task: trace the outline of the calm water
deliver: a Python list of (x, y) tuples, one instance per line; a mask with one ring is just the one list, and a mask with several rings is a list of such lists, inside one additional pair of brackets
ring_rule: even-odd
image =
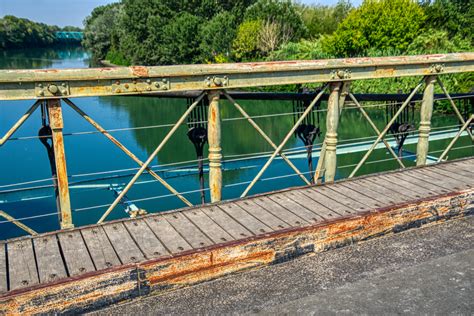
[[(74, 225), (79, 226), (96, 222), (106, 208), (114, 199), (113, 193), (106, 188), (110, 184), (127, 184), (137, 165), (102, 135), (95, 133), (76, 133), (93, 131), (93, 127), (64, 104), (65, 142), (68, 172), (70, 179)], [(51, 174), (46, 152), (37, 138), (22, 139), (29, 136), (36, 136), (41, 123), (39, 110), (14, 134), (14, 139), (6, 143), (0, 150), (0, 208), (16, 218), (42, 216), (25, 220), (26, 224), (40, 232), (59, 229), (57, 216), (56, 207), (50, 180)], [(139, 97), (95, 97), (73, 99), (75, 103), (106, 129), (125, 129), (161, 125), (174, 123), (186, 108), (186, 100)], [(269, 152), (271, 148), (246, 121), (232, 119), (240, 117), (237, 112), (228, 102), (222, 102), (222, 144), (225, 163), (223, 199), (237, 198), (245, 188), (244, 182), (250, 181), (265, 162), (265, 158), (246, 161), (239, 160), (239, 155)], [(196, 191), (199, 186), (194, 162), (188, 162), (196, 159), (194, 148), (186, 136), (187, 128), (184, 124), (163, 149), (153, 163), (157, 171), (180, 167), (178, 171), (160, 173), (180, 192)], [(0, 52), (0, 69), (37, 68), (80, 68), (89, 67), (88, 53), (79, 48), (57, 50), (49, 49)], [(151, 213), (185, 206), (148, 175), (143, 175), (127, 196), (132, 200), (137, 200), (136, 205)], [(144, 161), (155, 148), (170, 128), (170, 126), (112, 132), (114, 136)], [(276, 160), (251, 193), (259, 193), (302, 184), (301, 179), (295, 176), (271, 179), (275, 177), (291, 174), (291, 170), (282, 160)], [(373, 136), (371, 128), (356, 110), (345, 110), (341, 118), (339, 133), (341, 140)], [(0, 134), (4, 134), (34, 101), (0, 101)], [(276, 143), (280, 142), (293, 124), (293, 116), (289, 114), (255, 120)], [(253, 116), (292, 112), (292, 103), (284, 101), (241, 101), (242, 106)], [(364, 153), (338, 155), (338, 178), (346, 177)], [(361, 174), (397, 168), (398, 164), (394, 160), (367, 164), (361, 170)], [(22, 235), (23, 232), (10, 223), (0, 223), (0, 239)], [(456, 120), (450, 116), (434, 115), (433, 127), (456, 125)], [(368, 110), (381, 130), (386, 120), (384, 110)], [(450, 140), (433, 141), (430, 145), (433, 156), (437, 156)], [(452, 159), (474, 154), (472, 148), (454, 150), (448, 158)], [(303, 154), (292, 160), (300, 170), (307, 172), (307, 162)], [(391, 158), (385, 150), (377, 150), (368, 161), (373, 161)], [(127, 216), (122, 207), (118, 206), (107, 219), (113, 219)], [(304, 144), (299, 140), (292, 137), (285, 149), (299, 148)], [(199, 192), (191, 192), (184, 195), (193, 203), (199, 203)], [(471, 145), (465, 136), (458, 142), (457, 147)], [(320, 112), (320, 121), (325, 123), (325, 112)], [(403, 148), (413, 151), (417, 145), (413, 144)], [(15, 193), (12, 189), (35, 188)], [(19, 187), (11, 184), (30, 182)], [(406, 160), (406, 165), (414, 165), (412, 161)], [(324, 123), (321, 127), (324, 135)]]

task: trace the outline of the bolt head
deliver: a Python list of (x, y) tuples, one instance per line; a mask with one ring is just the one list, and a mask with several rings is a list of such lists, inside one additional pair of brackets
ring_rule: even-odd
[(154, 83), (155, 87), (159, 88), (160, 87), (160, 83), (158, 82), (156, 82)]
[(54, 94), (58, 93), (59, 89), (58, 89), (57, 85), (53, 84), (50, 84), (48, 87), (48, 91), (52, 93), (53, 94)]

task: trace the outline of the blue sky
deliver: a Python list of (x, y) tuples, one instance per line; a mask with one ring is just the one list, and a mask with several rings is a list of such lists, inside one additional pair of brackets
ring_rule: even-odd
[[(0, 0), (0, 17), (7, 15), (14, 15), (20, 17), (27, 18), (34, 21), (63, 26), (69, 25), (78, 26), (82, 26), (82, 22), (87, 15), (91, 12), (94, 7), (117, 1), (115, 0)], [(334, 4), (338, 0), (301, 0), (302, 3), (309, 4)], [(362, 0), (352, 0), (353, 5), (359, 5)]]

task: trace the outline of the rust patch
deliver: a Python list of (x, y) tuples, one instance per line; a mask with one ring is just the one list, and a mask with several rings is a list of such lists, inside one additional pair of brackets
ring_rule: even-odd
[(134, 76), (143, 77), (148, 77), (148, 69), (147, 67), (139, 66), (134, 66), (130, 67)]

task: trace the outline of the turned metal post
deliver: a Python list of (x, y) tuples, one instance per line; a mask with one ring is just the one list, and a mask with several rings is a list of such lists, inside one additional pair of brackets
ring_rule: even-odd
[(221, 201), (222, 191), (222, 173), (221, 164), (222, 157), (221, 150), (221, 124), (219, 104), (220, 95), (220, 91), (210, 91), (208, 94), (209, 101), (208, 120), (208, 125), (209, 165), (209, 183), (211, 202), (216, 202)]
[(416, 165), (418, 166), (426, 164), (426, 159), (428, 154), (429, 148), (429, 135), (431, 127), (431, 119), (433, 110), (434, 88), (434, 84), (436, 80), (436, 76), (427, 76), (425, 79), (425, 86), (421, 108), (420, 115), (419, 138), (417, 146), (416, 159)]
[(63, 127), (63, 119), (61, 105), (61, 101), (58, 99), (49, 99), (47, 102), (49, 121), (52, 132), (52, 138), (54, 153), (58, 191), (57, 202), (58, 210), (60, 214), (60, 224), (62, 229), (74, 227), (72, 220), (68, 182), (66, 160), (63, 135), (62, 131)]
[(328, 105), (326, 123), (326, 132), (325, 139), (326, 149), (324, 161), (325, 169), (325, 181), (330, 182), (334, 181), (335, 176), (336, 172), (336, 162), (337, 158), (336, 154), (337, 138), (337, 131), (339, 119), (339, 99), (340, 95), (339, 94), (341, 83), (339, 82), (334, 82), (330, 84), (330, 95), (328, 101)]

